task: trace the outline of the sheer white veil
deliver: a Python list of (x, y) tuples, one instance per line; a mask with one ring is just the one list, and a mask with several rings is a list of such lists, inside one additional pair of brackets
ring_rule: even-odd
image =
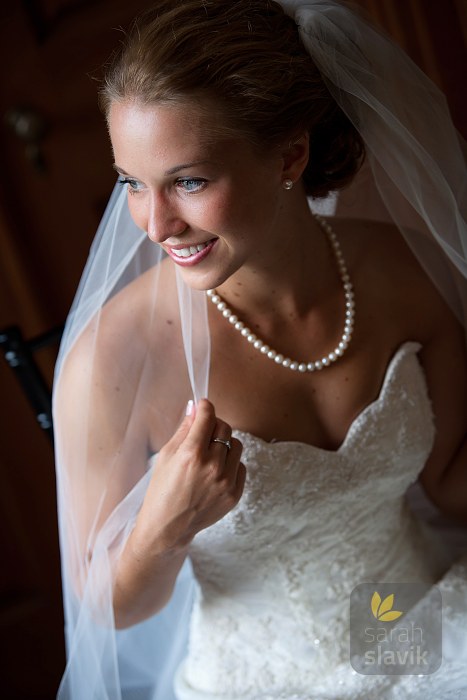
[[(173, 673), (186, 647), (189, 616), (195, 584), (188, 560), (180, 573), (173, 599), (161, 613), (127, 630), (116, 630), (112, 606), (112, 589), (116, 564), (140, 509), (153, 469), (157, 469), (157, 450), (179, 425), (188, 399), (208, 396), (210, 347), (205, 294), (187, 287), (161, 252), (130, 219), (124, 189), (117, 185), (99, 228), (67, 323), (56, 370), (54, 409), (59, 520), (68, 663), (58, 697), (73, 700), (169, 700), (173, 698), (172, 683)], [(462, 142), (451, 121), (444, 96), (398, 47), (348, 8), (330, 0), (303, 2), (283, 0), (280, 4), (295, 19), (304, 44), (321, 73), (331, 93), (363, 137), (367, 153), (366, 164), (350, 188), (338, 196), (310, 203), (313, 208), (332, 214), (386, 219), (396, 223), (414, 252), (459, 318), (465, 323), (467, 308), (466, 170)], [(140, 434), (141, 415), (150, 415), (154, 430), (150, 436)], [(133, 311), (142, 298), (143, 311)]]
[[(167, 426), (166, 438), (177, 428), (189, 399), (198, 400), (208, 394), (209, 349), (210, 342), (204, 293), (187, 288), (175, 270), (176, 278), (169, 281), (163, 271), (164, 254), (133, 222), (128, 211), (126, 190), (117, 183), (97, 232), (66, 326), (57, 364), (54, 391), (55, 430), (59, 523), (68, 664), (58, 695), (64, 698), (170, 698), (174, 666), (185, 648), (194, 582), (189, 561), (183, 567), (171, 602), (160, 614), (127, 630), (116, 630), (112, 611), (112, 586), (116, 561), (134, 524), (152, 473), (151, 447), (142, 459), (132, 455), (134, 414), (146, 410), (150, 399), (137, 385), (144, 384), (150, 362), (147, 349), (137, 343), (132, 329), (122, 329), (121, 343), (110, 345), (124, 352), (125, 359), (115, 358), (100, 344), (108, 342), (107, 324), (112, 328), (117, 319), (107, 312), (118, 305), (120, 292), (147, 272), (152, 290), (145, 318), (156, 339), (164, 322), (158, 307), (161, 297), (169, 295), (180, 305), (170, 358), (177, 380), (170, 383), (174, 416), (166, 417), (166, 386), (160, 398), (152, 397), (154, 420)], [(115, 430), (123, 430), (112, 446), (112, 454), (104, 454), (96, 465), (93, 403), (99, 404), (98, 389), (100, 361), (116, 363), (111, 375), (115, 384), (124, 383), (129, 366), (134, 365), (135, 390), (130, 399), (104, 418), (107, 423), (115, 422)], [(99, 469), (98, 484), (92, 483), (92, 469)], [(166, 355), (159, 364), (161, 373), (169, 359)], [(110, 494), (118, 483), (118, 495)]]
[[(399, 226), (410, 246), (460, 318), (465, 318), (465, 289), (467, 244), (465, 212), (467, 205), (467, 181), (464, 145), (451, 120), (445, 97), (408, 57), (405, 53), (363, 20), (333, 1), (299, 2), (295, 0), (285, 0), (280, 3), (299, 25), (302, 40), (324, 79), (332, 95), (364, 138), (369, 167), (355, 184), (360, 190), (360, 200), (345, 196), (349, 209), (374, 218), (389, 218)], [(460, 275), (447, 273), (439, 246)], [(378, 190), (379, 197), (369, 197), (365, 187)], [(372, 209), (367, 207), (372, 199)]]

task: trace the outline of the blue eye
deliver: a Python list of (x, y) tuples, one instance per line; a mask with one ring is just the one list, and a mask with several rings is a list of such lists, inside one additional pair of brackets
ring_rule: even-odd
[(185, 192), (190, 193), (195, 193), (200, 191), (204, 189), (207, 183), (206, 179), (200, 178), (181, 178), (176, 181), (177, 186), (184, 190)]
[(130, 194), (132, 194), (140, 191), (143, 189), (143, 185), (137, 181), (133, 179), (129, 178), (119, 178), (118, 182), (122, 185), (128, 185), (128, 190)]

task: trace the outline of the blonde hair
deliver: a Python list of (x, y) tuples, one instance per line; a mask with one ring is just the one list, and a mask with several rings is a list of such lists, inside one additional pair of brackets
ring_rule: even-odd
[(143, 104), (197, 102), (199, 106), (215, 101), (223, 117), (219, 126), (222, 131), (246, 138), (258, 149), (270, 149), (293, 140), (306, 131), (310, 134), (310, 160), (302, 178), (308, 195), (319, 197), (325, 196), (331, 191), (345, 187), (357, 172), (364, 158), (364, 146), (361, 137), (331, 96), (319, 72), (301, 42), (295, 21), (285, 14), (279, 3), (267, 0), (161, 0), (136, 19), (125, 41), (111, 59), (100, 94), (100, 103), (106, 115), (113, 101), (135, 100)]

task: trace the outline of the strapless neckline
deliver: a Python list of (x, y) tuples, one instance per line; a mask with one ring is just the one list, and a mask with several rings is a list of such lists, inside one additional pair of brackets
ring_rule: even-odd
[[(188, 654), (175, 682), (179, 700), (225, 700), (230, 697), (252, 700), (259, 698), (344, 698), (340, 688), (346, 688), (345, 697), (354, 699), (410, 697), (402, 674), (366, 675), (354, 672), (349, 662), (350, 621), (348, 600), (361, 583), (409, 582), (426, 585), (423, 603), (428, 619), (439, 625), (432, 615), (435, 603), (431, 591), (439, 597), (439, 590), (432, 587), (448, 564), (444, 549), (428, 527), (418, 521), (407, 504), (406, 493), (422, 472), (432, 449), (436, 429), (423, 366), (417, 354), (422, 345), (407, 341), (400, 345), (387, 364), (374, 399), (354, 418), (340, 447), (334, 453), (300, 441), (269, 442), (246, 432), (236, 431), (237, 436), (244, 437), (242, 459), (246, 469), (244, 490), (237, 504), (224, 517), (198, 533), (190, 544), (189, 555), (198, 586), (190, 626)], [(442, 584), (443, 632), (456, 656), (466, 616), (459, 616), (465, 596), (465, 572), (459, 569)], [(465, 678), (465, 662), (448, 669), (443, 645), (443, 670), (437, 689), (453, 677)], [(430, 692), (434, 674), (429, 674), (424, 687), (426, 698), (442, 697), (442, 692)], [(419, 608), (408, 618), (418, 624)]]
[(377, 397), (363, 408), (351, 422), (343, 440), (339, 447), (335, 449), (323, 448), (310, 443), (292, 440), (278, 440), (268, 441), (248, 431), (233, 429), (231, 434), (239, 439), (258, 443), (263, 449), (270, 450), (288, 449), (294, 445), (298, 448), (331, 455), (341, 455), (349, 446), (359, 426), (365, 419), (368, 413), (374, 410), (378, 405), (383, 403), (390, 385), (403, 359), (412, 358), (426, 382), (422, 367), (416, 356), (422, 345), (416, 341), (405, 341), (400, 345), (391, 358), (387, 366), (380, 390)]

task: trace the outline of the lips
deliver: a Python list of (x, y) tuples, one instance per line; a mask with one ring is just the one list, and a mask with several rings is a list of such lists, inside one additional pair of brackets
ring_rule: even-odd
[(182, 248), (171, 248), (172, 251), (177, 257), (186, 258), (196, 254), (197, 252), (201, 252), (204, 249), (209, 245), (210, 241)]
[(170, 257), (179, 265), (184, 266), (195, 265), (208, 256), (218, 239), (212, 239), (205, 242), (189, 245), (187, 244), (175, 247), (168, 247), (167, 251)]

